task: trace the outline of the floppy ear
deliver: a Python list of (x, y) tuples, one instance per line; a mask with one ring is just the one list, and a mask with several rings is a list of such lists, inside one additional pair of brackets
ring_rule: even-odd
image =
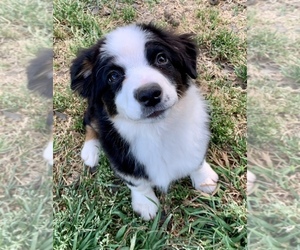
[(93, 77), (92, 72), (95, 64), (99, 55), (100, 43), (97, 43), (97, 44), (87, 49), (80, 51), (77, 57), (72, 63), (70, 72), (71, 74), (71, 89), (79, 93), (82, 97), (87, 98), (91, 96), (93, 84)]
[(197, 47), (195, 43), (192, 38), (192, 35), (190, 34), (184, 34), (179, 36), (179, 39), (184, 48), (184, 50), (180, 52), (183, 54), (181, 55), (184, 63), (187, 74), (193, 79), (196, 79), (197, 77), (197, 71), (196, 67), (197, 63)]
[(28, 83), (27, 88), (30, 90), (39, 92), (42, 96), (44, 96), (48, 98), (52, 98), (53, 96), (53, 50), (49, 48), (45, 48), (41, 50), (40, 50), (37, 55), (35, 59), (32, 60), (27, 68), (27, 73)]

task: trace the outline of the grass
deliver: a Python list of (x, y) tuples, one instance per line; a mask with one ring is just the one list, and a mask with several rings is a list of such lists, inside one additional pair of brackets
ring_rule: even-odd
[(219, 32), (212, 38), (211, 43), (211, 51), (212, 55), (217, 57), (221, 59), (222, 60), (229, 60), (236, 57), (239, 57), (240, 52), (239, 47), (240, 43), (239, 39), (236, 35), (231, 32), (224, 30), (223, 30)]
[(279, 56), (284, 57), (286, 52), (286, 50), (282, 50), (282, 48), (286, 43), (287, 42), (286, 37), (281, 35), (274, 31), (268, 30), (259, 30), (261, 31), (257, 31), (254, 35), (248, 36), (248, 45), (251, 50), (256, 52), (258, 58), (265, 57), (272, 59), (274, 59)]
[[(54, 89), (54, 110), (62, 114), (54, 116), (55, 124), (54, 150), (55, 156), (53, 197), (54, 201), (54, 249), (194, 249), (245, 249), (247, 244), (246, 225), (246, 196), (245, 192), (246, 180), (246, 93), (240, 83), (245, 81), (245, 66), (246, 50), (244, 33), (233, 32), (228, 24), (233, 24), (241, 30), (245, 28), (245, 10), (237, 11), (236, 3), (226, 3), (227, 11), (221, 11), (225, 2), (212, 8), (208, 7), (205, 1), (179, 1), (174, 5), (166, 1), (133, 1), (120, 1), (116, 4), (110, 1), (96, 3), (87, 0), (81, 1), (54, 0), (54, 42), (56, 79)], [(116, 27), (130, 22), (146, 20), (149, 14), (161, 27), (170, 28), (176, 26), (177, 33), (194, 32), (201, 51), (198, 63), (199, 75), (197, 82), (211, 105), (212, 128), (212, 140), (208, 155), (208, 160), (220, 176), (220, 185), (217, 193), (213, 196), (208, 196), (193, 190), (190, 181), (186, 179), (178, 181), (172, 185), (167, 195), (156, 192), (161, 203), (158, 215), (153, 221), (145, 222), (133, 213), (130, 202), (130, 192), (126, 186), (113, 175), (105, 155), (101, 155), (98, 170), (94, 175), (90, 175), (80, 159), (80, 152), (84, 138), (82, 117), (87, 103), (70, 91), (68, 71), (71, 62), (80, 47), (87, 47), (94, 43), (104, 34)], [(176, 20), (165, 17), (163, 9), (171, 12)], [(89, 11), (98, 7), (98, 12)]]
[[(297, 10), (293, 3), (277, 3), (270, 5), (262, 3), (249, 8), (249, 15), (250, 23), (248, 35), (249, 48), (248, 53), (249, 66), (248, 71), (250, 78), (248, 82), (248, 104), (247, 108), (248, 126), (248, 155), (249, 167), (257, 176), (258, 182), (253, 194), (248, 197), (248, 244), (251, 249), (300, 249), (299, 210), (300, 206), (299, 197), (300, 190), (299, 181), (300, 162), (299, 147), (299, 113), (298, 109), (300, 100), (299, 96), (299, 42), (300, 37), (295, 25), (299, 22), (299, 17), (295, 18), (294, 14)], [(282, 32), (277, 32), (279, 26)], [(279, 17), (274, 20), (274, 16)]]
[(2, 201), (0, 213), (1, 217), (3, 218), (0, 223), (1, 228), (0, 237), (0, 241), (1, 249), (52, 249), (52, 222), (51, 224), (52, 216), (51, 217), (52, 209), (52, 200), (48, 197), (51, 197), (51, 182), (44, 181), (42, 185), (38, 187), (31, 186), (23, 187), (18, 183), (11, 179), (5, 183), (5, 187), (4, 192), (6, 196)]
[[(24, 5), (24, 1), (16, 0), (10, 2), (6, 1), (1, 1), (1, 7), (0, 12), (1, 18), (2, 28), (0, 32), (1, 36), (7, 39), (18, 39), (23, 41), (26, 49), (35, 54), (39, 48), (44, 46), (48, 46), (52, 45), (52, 41), (49, 39), (49, 35), (52, 33), (52, 21), (49, 15), (38, 15), (38, 13), (46, 13), (46, 11), (51, 11), (51, 6), (50, 2), (44, 1), (27, 1)], [(30, 43), (34, 40), (35, 44)]]
[[(197, 43), (202, 50), (204, 54), (207, 52), (210, 56), (209, 60), (217, 62), (219, 67), (228, 68), (232, 70), (233, 67), (235, 72), (236, 77), (240, 79), (244, 84), (246, 88), (246, 82), (247, 74), (245, 74), (247, 66), (246, 65), (246, 45), (245, 36), (243, 35), (238, 36), (237, 31), (232, 29), (232, 25), (230, 25), (229, 19), (224, 18), (224, 14), (218, 9), (212, 8), (202, 8), (197, 11), (196, 18), (201, 22), (201, 26), (206, 28), (202, 30), (200, 29), (196, 36)], [(233, 8), (230, 17), (235, 16)], [(239, 19), (236, 21), (242, 22), (244, 19)], [(243, 14), (241, 13), (238, 17), (239, 17)], [(230, 15), (227, 12), (226, 15)], [(225, 79), (226, 81), (229, 79)]]
[(288, 78), (295, 83), (294, 88), (297, 88), (299, 86), (300, 82), (300, 61), (299, 61), (292, 64), (287, 65), (287, 66), (282, 69), (282, 74), (286, 77)]
[(238, 78), (244, 83), (247, 83), (247, 66), (244, 64), (241, 65), (236, 67), (235, 68), (235, 73)]
[(134, 21), (135, 15), (136, 15), (135, 10), (133, 7), (129, 6), (127, 8), (126, 6), (123, 10), (123, 19), (125, 23), (129, 23)]
[(4, 250), (33, 249), (52, 249), (52, 181), (51, 174), (42, 158), (42, 152), (48, 138), (45, 126), (46, 117), (50, 103), (30, 92), (26, 88), (27, 82), (25, 69), (29, 61), (41, 47), (46, 47), (52, 45), (52, 34), (51, 5), (46, 1), (37, 1), (33, 0), (23, 1), (5, 1), (0, 2), (0, 21), (1, 29), (0, 34), (1, 38), (0, 51), (3, 61), (0, 65), (0, 73), (2, 80), (0, 94), (0, 223), (0, 248)]

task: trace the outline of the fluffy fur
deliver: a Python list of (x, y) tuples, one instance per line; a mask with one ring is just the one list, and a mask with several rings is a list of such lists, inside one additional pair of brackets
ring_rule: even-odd
[(215, 190), (218, 176), (205, 161), (205, 156), (209, 142), (210, 134), (208, 127), (209, 119), (205, 102), (192, 80), (197, 77), (196, 68), (197, 49), (189, 34), (178, 35), (159, 29), (152, 25), (131, 25), (116, 29), (89, 49), (83, 50), (73, 62), (71, 69), (71, 88), (76, 91), (82, 96), (88, 99), (88, 106), (84, 121), (86, 126), (86, 140), (81, 155), (86, 165), (93, 167), (98, 164), (100, 143), (108, 158), (115, 173), (122, 178), (131, 190), (133, 209), (146, 220), (153, 218), (156, 214), (159, 202), (153, 191), (154, 185), (166, 192), (171, 182), (186, 176), (191, 176), (194, 187), (207, 193), (211, 193)]

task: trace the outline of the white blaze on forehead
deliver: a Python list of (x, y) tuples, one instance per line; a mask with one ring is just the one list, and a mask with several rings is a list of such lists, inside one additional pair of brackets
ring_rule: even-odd
[(129, 25), (131, 26), (120, 27), (110, 33), (106, 36), (106, 41), (101, 50), (108, 56), (113, 56), (116, 60), (119, 65), (129, 67), (137, 64), (146, 63), (145, 52), (145, 44), (147, 41), (147, 33), (145, 32), (139, 27), (135, 25)]

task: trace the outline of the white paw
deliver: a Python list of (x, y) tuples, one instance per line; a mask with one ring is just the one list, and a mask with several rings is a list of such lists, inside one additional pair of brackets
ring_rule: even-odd
[(48, 164), (52, 166), (53, 164), (53, 141), (51, 141), (53, 140), (49, 141), (45, 149), (44, 148), (43, 157), (47, 162)]
[(253, 173), (247, 170), (247, 194), (250, 194), (253, 190), (255, 185), (256, 177)]
[(86, 141), (81, 152), (81, 157), (85, 164), (86, 165), (90, 167), (93, 167), (98, 165), (100, 152), (100, 142), (96, 139), (91, 139), (93, 140)]
[(154, 218), (155, 217), (158, 210), (159, 202), (152, 189), (148, 192), (144, 194), (137, 191), (132, 191), (132, 206), (134, 211), (142, 217), (142, 219), (143, 219), (147, 221)]
[(190, 177), (195, 188), (196, 189), (208, 194), (212, 193), (216, 190), (217, 186), (218, 179), (219, 179), (217, 174), (210, 166), (206, 161), (204, 161), (201, 167), (196, 171), (191, 174)]

